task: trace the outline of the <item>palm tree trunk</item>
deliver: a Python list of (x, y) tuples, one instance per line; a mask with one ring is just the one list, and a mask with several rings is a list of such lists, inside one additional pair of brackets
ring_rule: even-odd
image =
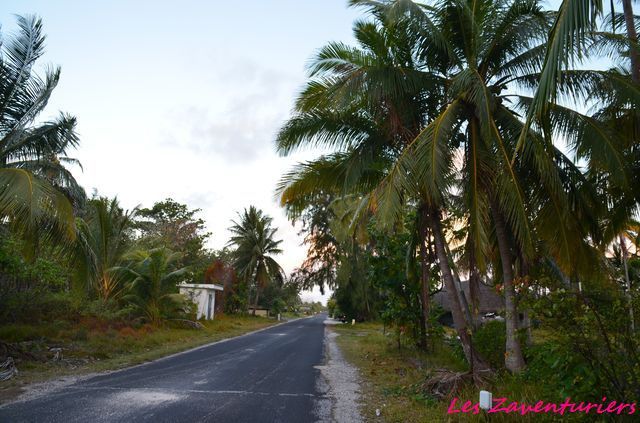
[(628, 308), (630, 323), (630, 329), (632, 334), (635, 333), (635, 323), (632, 298), (630, 281), (628, 269), (628, 261), (627, 263), (628, 252), (626, 242), (621, 234), (619, 237), (623, 265), (624, 271), (625, 285), (625, 296), (628, 304)]
[[(636, 44), (638, 40), (635, 25), (632, 4), (631, 0), (622, 0), (624, 16), (628, 40)], [(637, 51), (636, 52), (635, 46), (630, 46), (631, 75), (634, 82), (640, 82), (640, 64)]]
[(248, 280), (246, 282), (247, 296), (246, 309), (248, 313), (248, 310), (251, 306), (251, 289), (249, 281)]
[(516, 304), (515, 291), (513, 284), (513, 267), (512, 258), (507, 237), (505, 224), (494, 200), (491, 207), (502, 267), (505, 303), (506, 342), (505, 361), (505, 365), (508, 370), (514, 373), (520, 372), (524, 369), (525, 364), (520, 344), (517, 337), (518, 320), (518, 316)]
[(480, 325), (480, 311), (479, 307), (480, 303), (479, 293), (480, 287), (480, 278), (478, 272), (477, 263), (473, 241), (471, 238), (469, 253), (469, 284), (470, 304), (472, 321), (471, 321), (474, 331), (478, 329)]
[[(471, 323), (474, 330), (478, 329), (480, 324), (479, 319), (479, 278), (477, 266), (476, 247), (476, 241), (473, 236), (473, 231), (469, 231), (469, 238), (467, 242), (469, 249), (469, 290), (471, 306)], [(477, 153), (476, 149), (481, 145), (480, 130), (480, 124), (478, 119), (474, 117), (471, 121), (469, 129), (470, 142), (467, 143), (467, 149), (466, 153), (468, 162), (473, 164), (473, 172), (477, 175)]]
[(421, 324), (421, 338), (420, 343), (422, 348), (427, 349), (427, 339), (429, 319), (429, 315), (430, 311), (429, 306), (430, 269), (426, 243), (427, 244), (429, 242), (428, 235), (428, 213), (426, 207), (420, 207), (421, 218), (419, 220), (420, 243), (419, 250), (421, 265), (421, 303), (422, 307)]
[(256, 310), (258, 306), (258, 305), (260, 290), (258, 286), (256, 286), (256, 292), (254, 305), (253, 310), (253, 316), (257, 315), (256, 314)]
[[(619, 236), (623, 263), (626, 288), (625, 293), (629, 310), (630, 326), (631, 334), (635, 333), (635, 322), (633, 308), (627, 259), (628, 253), (625, 242), (622, 235)], [(635, 20), (631, 0), (622, 0), (625, 23), (628, 38), (632, 43), (637, 43), (638, 39), (635, 24)], [(638, 84), (640, 81), (640, 61), (635, 46), (630, 46), (630, 56), (632, 80)]]
[[(533, 339), (532, 326), (530, 316), (530, 309), (526, 308), (523, 312), (523, 318), (522, 325), (521, 329), (525, 329), (526, 333), (526, 345), (529, 346), (533, 345)], [(530, 274), (528, 261), (523, 256), (521, 249), (518, 254), (520, 262), (521, 262), (519, 274), (522, 280), (526, 280)], [(531, 295), (531, 292), (528, 292), (528, 295)]]
[(256, 314), (256, 310), (258, 305), (259, 295), (259, 284), (257, 274), (257, 269), (256, 271), (255, 285), (256, 291), (255, 297), (252, 313), (253, 316), (257, 315)]
[(490, 370), (490, 368), (478, 353), (474, 350), (467, 323), (462, 310), (458, 293), (449, 264), (449, 259), (445, 243), (442, 227), (438, 216), (430, 213), (430, 221), (433, 233), (436, 252), (442, 277), (449, 295), (451, 307), (451, 311), (454, 322), (455, 328), (460, 339), (465, 356), (470, 364), (472, 373), (477, 374), (481, 372)]

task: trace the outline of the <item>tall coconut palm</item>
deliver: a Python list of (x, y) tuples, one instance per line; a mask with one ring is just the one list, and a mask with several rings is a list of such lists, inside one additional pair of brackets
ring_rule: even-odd
[(69, 199), (81, 202), (84, 197), (84, 193), (64, 164), (77, 162), (67, 158), (67, 151), (78, 145), (78, 138), (75, 132), (76, 119), (63, 113), (55, 119), (36, 125), (36, 120), (45, 107), (59, 80), (60, 68), (47, 69), (43, 78), (33, 71), (34, 65), (44, 52), (45, 37), (42, 32), (42, 22), (38, 17), (17, 17), (19, 31), (16, 35), (5, 40), (0, 55), (0, 214), (22, 228), (32, 232), (37, 229), (49, 236), (73, 238), (73, 211)]
[(253, 306), (253, 314), (255, 315), (262, 289), (272, 281), (282, 282), (284, 278), (284, 272), (273, 256), (283, 253), (279, 246), (283, 241), (274, 239), (277, 229), (272, 227), (272, 218), (264, 214), (254, 206), (250, 206), (249, 209), (245, 209), (242, 214), (239, 213), (239, 221), (232, 221), (233, 225), (229, 229), (232, 234), (228, 245), (236, 248), (233, 253), (234, 259), (234, 266), (239, 276), (247, 283), (248, 294), (252, 283), (255, 290)]
[(77, 235), (75, 251), (76, 279), (76, 284), (87, 293), (92, 294), (105, 301), (120, 295), (125, 287), (121, 274), (110, 270), (118, 265), (130, 247), (131, 231), (136, 210), (130, 211), (125, 211), (121, 208), (117, 199), (108, 199), (103, 197), (89, 200), (86, 209), (86, 215), (77, 221)]
[[(426, 122), (433, 117), (445, 92), (445, 78), (430, 71), (427, 65), (416, 62), (419, 58), (416, 42), (421, 38), (411, 31), (409, 21), (389, 20), (385, 9), (376, 6), (372, 11), (374, 22), (359, 22), (354, 25), (354, 34), (361, 48), (353, 48), (336, 43), (323, 48), (311, 65), (311, 81), (301, 95), (297, 105), (298, 112), (281, 131), (278, 138), (278, 149), (286, 154), (290, 148), (316, 144), (337, 148), (339, 152), (302, 165), (284, 177), (280, 189), (284, 203), (303, 197), (314, 191), (322, 191), (364, 195), (361, 203), (366, 206), (369, 194), (379, 183), (398, 156), (419, 132)], [(430, 220), (426, 216), (433, 197), (441, 195), (424, 189), (417, 193), (406, 191), (406, 195), (398, 194), (397, 199), (420, 204), (421, 218), (417, 220), (422, 274), (422, 334), (425, 341), (429, 299), (428, 257), (425, 246), (427, 234), (426, 226)], [(478, 353), (473, 351), (457, 288), (452, 285), (448, 287), (458, 332), (468, 359), (474, 370), (481, 371), (487, 366)], [(381, 213), (388, 208), (374, 207), (379, 221), (390, 222), (394, 217)], [(440, 261), (444, 272), (451, 274), (448, 259)], [(357, 210), (361, 212), (368, 208), (360, 206)]]
[[(481, 16), (473, 16), (476, 10), (464, 3), (444, 2), (430, 14), (427, 9), (409, 2), (376, 2), (358, 1), (352, 3), (370, 6), (378, 15), (402, 15), (402, 7), (409, 5), (410, 18), (419, 21), (414, 34), (425, 43), (420, 50), (425, 55), (419, 75), (423, 81), (439, 81), (442, 88), (448, 86), (454, 98), (449, 99), (440, 87), (443, 99), (437, 105), (444, 102), (445, 111), (417, 137), (432, 134), (439, 137), (438, 152), (433, 148), (430, 162), (410, 171), (392, 172), (389, 179), (403, 181), (390, 194), (383, 186), (371, 201), (376, 211), (397, 210), (408, 192), (421, 200), (426, 222), (431, 222), (442, 275), (446, 282), (454, 305), (454, 319), (469, 358), (473, 357), (462, 311), (454, 282), (455, 276), (449, 265), (450, 257), (442, 231), (441, 208), (446, 206), (443, 195), (450, 190), (453, 158), (456, 148), (450, 141), (459, 139), (457, 135), (464, 122), (468, 129), (467, 138), (473, 138), (474, 149), (466, 155), (472, 158), (472, 166), (482, 167), (482, 171), (470, 172), (478, 180), (472, 181), (471, 211), (477, 213), (469, 218), (478, 245), (486, 245), (489, 202), (492, 196), (493, 217), (497, 227), (505, 277), (509, 282), (513, 279), (503, 216), (506, 212), (498, 209), (499, 203), (495, 192), (487, 193), (496, 183), (491, 180), (500, 177), (503, 184), (509, 184), (517, 205), (509, 211), (516, 211), (522, 236), (526, 237), (527, 226), (522, 198), (517, 198), (521, 190), (515, 185), (514, 174), (506, 154), (505, 142), (495, 138), (495, 123), (489, 122), (488, 87), (484, 80), (489, 72), (496, 72), (505, 59), (514, 59), (513, 68), (520, 67), (525, 59), (517, 56), (527, 52), (527, 59), (536, 58), (529, 52), (532, 42), (541, 40), (548, 29), (546, 16), (536, 3), (528, 2), (517, 2), (513, 5), (502, 2), (494, 7), (483, 4)], [(333, 83), (331, 95), (337, 91), (343, 95), (357, 92), (353, 87), (356, 81), (364, 79), (371, 85), (373, 78), (360, 67), (353, 72), (353, 66), (344, 59), (361, 56), (343, 54), (339, 57), (334, 53), (330, 60), (319, 60), (316, 68), (323, 70), (334, 70), (334, 81), (345, 75), (343, 86), (336, 90)], [(489, 25), (488, 17), (493, 13), (500, 25)], [(422, 128), (422, 123), (418, 121), (413, 131), (405, 131), (410, 136), (416, 136), (415, 128)], [(472, 24), (477, 17), (482, 25), (468, 27), (460, 21)], [(521, 354), (516, 344), (514, 356), (520, 357), (518, 367), (522, 365)], [(409, 151), (405, 148), (401, 157), (413, 156), (414, 151)], [(502, 158), (495, 162), (490, 159), (494, 154), (494, 149)], [(470, 35), (460, 31), (462, 27), (476, 31)], [(487, 145), (494, 144), (489, 148), (480, 144), (481, 135)], [(507, 298), (508, 305), (513, 306), (512, 295)], [(491, 73), (488, 79), (501, 80)], [(388, 79), (395, 74), (387, 70)], [(515, 316), (510, 306), (508, 315)], [(493, 87), (500, 94), (501, 86)], [(431, 164), (431, 174), (425, 171)], [(477, 37), (478, 41), (474, 44), (472, 37)], [(362, 82), (359, 87), (367, 88)]]

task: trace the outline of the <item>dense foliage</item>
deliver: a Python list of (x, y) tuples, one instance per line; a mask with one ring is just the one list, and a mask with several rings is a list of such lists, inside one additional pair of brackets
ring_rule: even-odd
[[(283, 156), (308, 147), (329, 151), (284, 173), (278, 188), (282, 204), (292, 220), (302, 222), (309, 256), (296, 273), (302, 284), (334, 288), (331, 310), (358, 319), (380, 318), (425, 350), (435, 344), (438, 308), (445, 305), (458, 341), (453, 342), (477, 378), (502, 368), (550, 387), (550, 395), (598, 395), (597, 391), (628, 399), (638, 395), (637, 329), (638, 295), (638, 214), (640, 162), (639, 120), (640, 82), (636, 31), (630, 2), (624, 2), (623, 15), (604, 16), (601, 2), (562, 1), (559, 11), (549, 10), (538, 0), (437, 1), (353, 0), (349, 3), (366, 11), (366, 18), (354, 23), (355, 47), (337, 41), (322, 47), (309, 63), (309, 80), (300, 92), (292, 115), (277, 135), (276, 148)], [(490, 292), (501, 298), (497, 319), (482, 316)], [(610, 65), (610, 69), (591, 67), (597, 59)], [(442, 289), (437, 305), (431, 298)]]

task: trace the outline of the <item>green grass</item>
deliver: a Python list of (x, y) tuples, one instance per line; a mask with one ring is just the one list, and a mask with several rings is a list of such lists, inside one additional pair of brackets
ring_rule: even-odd
[[(363, 411), (366, 421), (377, 422), (471, 422), (525, 422), (578, 420), (580, 416), (525, 415), (502, 414), (482, 415), (462, 414), (448, 415), (447, 411), (452, 397), (440, 400), (425, 392), (424, 383), (433, 369), (447, 369), (457, 371), (465, 371), (466, 365), (447, 344), (442, 343), (433, 347), (430, 352), (425, 352), (404, 344), (402, 349), (398, 350), (395, 333), (387, 331), (386, 336), (380, 323), (363, 323), (354, 325), (339, 325), (334, 328), (339, 335), (337, 342), (346, 359), (358, 368), (363, 380)], [(511, 401), (534, 403), (543, 400), (540, 387), (518, 377), (499, 372), (487, 387), (493, 393), (494, 398), (507, 397)], [(457, 395), (463, 400), (478, 401), (479, 389), (471, 385), (463, 388)], [(381, 417), (376, 417), (376, 409), (381, 410)]]
[[(93, 319), (84, 319), (78, 322), (61, 321), (37, 325), (8, 325), (0, 326), (0, 340), (21, 345), (24, 349), (46, 358), (46, 362), (33, 361), (21, 359), (15, 360), (20, 374), (8, 381), (0, 382), (0, 402), (6, 402), (22, 392), (22, 388), (29, 384), (67, 375), (78, 375), (94, 372), (118, 369), (142, 363), (205, 344), (233, 337), (278, 323), (273, 319), (248, 316), (221, 316), (212, 321), (203, 322), (205, 328), (201, 330), (189, 329), (169, 326), (158, 328), (147, 325), (136, 328), (121, 324)], [(62, 347), (64, 360), (57, 362), (51, 360), (53, 354), (47, 350), (52, 347)]]
[(282, 314), (281, 312), (281, 318), (284, 319), (293, 319), (303, 317), (305, 317), (306, 316), (302, 313), (287, 312), (283, 312)]

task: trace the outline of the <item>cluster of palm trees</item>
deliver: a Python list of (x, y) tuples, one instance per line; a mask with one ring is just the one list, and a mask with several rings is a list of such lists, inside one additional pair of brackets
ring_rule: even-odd
[[(392, 229), (410, 208), (416, 211), (417, 251), (425, 269), (434, 261), (450, 298), (454, 323), (468, 361), (475, 372), (489, 367), (474, 348), (470, 336), (477, 323), (477, 285), (482, 278), (500, 279), (505, 302), (506, 340), (505, 368), (517, 373), (526, 366), (518, 338), (518, 297), (515, 285), (543, 262), (553, 266), (571, 286), (602, 273), (603, 252), (633, 220), (640, 196), (640, 179), (637, 106), (639, 101), (637, 42), (632, 16), (626, 36), (619, 33), (621, 17), (615, 13), (605, 18), (600, 1), (563, 1), (558, 11), (546, 11), (539, 0), (436, 0), (423, 3), (406, 0), (351, 0), (351, 5), (367, 9), (369, 19), (356, 22), (353, 31), (358, 47), (333, 42), (320, 49), (309, 65), (309, 81), (298, 97), (294, 113), (277, 135), (277, 150), (284, 155), (309, 146), (333, 150), (315, 160), (302, 163), (283, 176), (277, 192), (293, 219), (329, 193), (351, 208), (350, 221), (354, 230), (374, 217), (377, 223)], [(608, 71), (588, 68), (595, 57), (613, 57), (619, 66)], [(461, 269), (469, 275), (472, 298), (467, 302), (458, 289)], [(445, 222), (465, 231), (462, 248), (451, 251), (452, 234)], [(429, 300), (429, 272), (422, 271), (422, 310), (426, 317)], [(624, 1), (625, 18), (630, 15), (630, 2)]]
[(177, 284), (191, 277), (190, 269), (181, 265), (180, 261), (184, 253), (173, 251), (167, 246), (157, 242), (153, 245), (146, 245), (154, 242), (134, 234), (138, 210), (124, 211), (117, 200), (101, 197), (91, 199), (87, 201), (75, 223), (76, 232), (71, 251), (65, 255), (71, 263), (73, 289), (79, 294), (88, 299), (96, 299), (108, 307), (119, 309), (130, 309), (132, 315), (141, 317), (146, 321), (156, 325), (173, 316), (182, 315), (189, 311), (189, 306), (184, 298), (177, 294)]

